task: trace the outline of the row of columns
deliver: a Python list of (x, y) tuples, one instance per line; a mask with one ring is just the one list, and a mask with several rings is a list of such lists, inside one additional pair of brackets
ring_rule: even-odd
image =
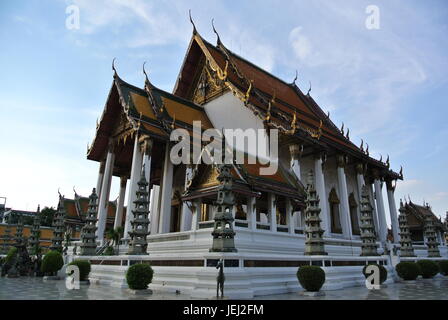
[[(123, 237), (128, 238), (128, 233), (131, 229), (132, 211), (136, 199), (137, 183), (141, 173), (143, 164), (145, 167), (146, 178), (149, 183), (151, 171), (151, 163), (152, 141), (149, 137), (140, 137), (136, 134), (134, 145), (131, 171), (129, 179), (129, 185), (127, 197), (127, 211)], [(112, 179), (114, 169), (115, 151), (115, 141), (110, 138), (106, 160), (101, 162), (97, 182), (97, 193), (99, 196), (98, 218), (96, 235), (99, 242), (104, 242), (104, 235), (107, 219), (108, 209)], [(116, 209), (114, 224), (114, 228), (121, 226), (123, 221), (124, 201), (125, 201), (128, 176), (120, 176), (120, 189)]]
[[(352, 233), (349, 202), (348, 198), (347, 179), (345, 169), (347, 162), (346, 156), (340, 155), (337, 158), (337, 180), (340, 197), (340, 219), (344, 238), (352, 238)], [(387, 237), (387, 227), (382, 188), (383, 184), (380, 179), (378, 173), (374, 171), (373, 185), (375, 189), (373, 192), (372, 183), (367, 183), (374, 212), (374, 218), (379, 240), (385, 244)], [(321, 225), (328, 235), (331, 228), (330, 215), (328, 207), (327, 196), (325, 185), (325, 176), (323, 170), (323, 164), (322, 155), (318, 154), (314, 160), (315, 187), (321, 201), (319, 203), (321, 211), (320, 216), (322, 221)], [(394, 196), (395, 187), (392, 185), (392, 181), (387, 181), (387, 192), (392, 230), (395, 242), (399, 242), (397, 211)], [(299, 180), (301, 179), (300, 160), (301, 152), (302, 148), (298, 145), (290, 145), (291, 161), (291, 170)], [(364, 176), (364, 166), (360, 164), (356, 166), (356, 177), (358, 194), (360, 195), (362, 186), (366, 183)]]

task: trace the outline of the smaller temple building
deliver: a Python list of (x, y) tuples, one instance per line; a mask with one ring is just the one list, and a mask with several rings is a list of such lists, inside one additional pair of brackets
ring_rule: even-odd
[(424, 245), (425, 243), (424, 233), (425, 229), (425, 219), (428, 217), (432, 217), (437, 239), (437, 241), (442, 245), (446, 245), (447, 224), (442, 222), (442, 220), (435, 215), (432, 210), (432, 209), (427, 202), (423, 205), (417, 205), (410, 200), (404, 204), (404, 206), (407, 217), (408, 224), (412, 242), (417, 245)]

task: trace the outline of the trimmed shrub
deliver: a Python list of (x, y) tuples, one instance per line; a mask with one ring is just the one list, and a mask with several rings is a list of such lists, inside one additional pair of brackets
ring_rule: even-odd
[(135, 264), (129, 267), (127, 271), (126, 276), (127, 283), (130, 289), (138, 290), (147, 289), (148, 285), (152, 282), (153, 274), (153, 270), (149, 264)]
[(89, 261), (87, 260), (76, 259), (67, 265), (73, 265), (78, 267), (79, 268), (80, 276), (80, 281), (84, 281), (88, 280), (88, 277), (91, 270), (91, 265)]
[(53, 275), (63, 267), (64, 261), (63, 263), (63, 258), (60, 252), (56, 251), (49, 251), (44, 257), (41, 266), (41, 271), (44, 273), (48, 274)]
[(367, 274), (366, 271), (368, 265), (374, 265), (378, 267), (380, 271), (380, 284), (382, 284), (387, 280), (388, 274), (387, 269), (382, 265), (381, 265), (374, 263), (370, 263), (364, 267), (362, 271), (362, 272), (366, 279), (370, 274)]
[(443, 261), (439, 261), (439, 270), (442, 275), (447, 276), (448, 276), (448, 260), (441, 260)]
[(298, 280), (302, 287), (311, 292), (318, 292), (321, 288), (325, 282), (325, 272), (321, 267), (317, 266), (303, 266), (298, 269), (297, 276)]
[(418, 264), (414, 262), (406, 261), (404, 261), (397, 264), (396, 267), (397, 274), (404, 280), (415, 280), (420, 274), (420, 268)]
[(433, 261), (429, 260), (420, 260), (416, 262), (420, 268), (420, 274), (424, 279), (428, 279), (432, 278), (436, 275), (437, 275), (439, 271), (439, 267), (437, 263)]

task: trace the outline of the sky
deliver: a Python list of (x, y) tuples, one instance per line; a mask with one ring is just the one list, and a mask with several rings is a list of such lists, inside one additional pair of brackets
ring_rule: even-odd
[[(306, 92), (311, 84), (311, 95), (339, 127), (343, 122), (350, 130), (350, 139), (359, 146), (361, 139), (368, 143), (371, 156), (377, 158), (390, 156), (391, 168), (398, 172), (403, 165), (404, 181), (398, 181), (395, 201), (409, 195), (414, 203), (428, 202), (436, 214), (444, 217), (448, 207), (448, 89), (448, 3), (443, 0), (407, 0), (385, 1), (381, 0), (243, 1), (210, 0), (206, 1), (82, 0), (6, 0), (0, 2), (0, 196), (7, 197), (6, 205), (16, 209), (35, 210), (37, 206), (56, 206), (58, 187), (66, 197), (73, 197), (73, 187), (80, 194), (89, 195), (97, 180), (98, 163), (86, 160), (87, 145), (94, 137), (96, 120), (100, 117), (112, 83), (111, 61), (115, 56), (118, 73), (127, 82), (143, 88), (142, 63), (146, 61), (151, 80), (159, 88), (172, 91), (192, 33), (188, 15), (190, 8), (198, 30), (204, 38), (214, 43), (216, 39), (211, 27), (212, 18), (224, 44), (233, 51), (288, 82), (292, 81), (298, 69), (298, 86)], [(376, 6), (378, 29), (367, 28), (366, 22), (372, 14), (368, 5)], [(79, 28), (66, 27), (73, 13), (72, 6), (79, 9)], [(114, 177), (110, 199), (118, 195), (119, 181)]]

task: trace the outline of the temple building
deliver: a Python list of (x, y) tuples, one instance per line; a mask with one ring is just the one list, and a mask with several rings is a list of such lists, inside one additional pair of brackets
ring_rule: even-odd
[(404, 206), (407, 217), (408, 224), (412, 242), (416, 245), (425, 245), (425, 239), (424, 235), (425, 231), (425, 221), (428, 216), (433, 220), (433, 224), (435, 229), (437, 241), (441, 244), (446, 244), (446, 239), (447, 227), (433, 212), (431, 208), (427, 202), (423, 205), (418, 205), (409, 200), (409, 202), (405, 203)]
[[(74, 191), (74, 195), (73, 199), (65, 198), (63, 199), (63, 203), (65, 210), (67, 214), (65, 218), (65, 222), (66, 226), (71, 228), (75, 232), (79, 232), (84, 225), (86, 221), (87, 214), (89, 203), (89, 197), (83, 196)], [(107, 205), (107, 210), (106, 229), (110, 229), (114, 228), (115, 215), (117, 214), (117, 201), (116, 200), (112, 201), (109, 201)], [(125, 217), (125, 212), (126, 208), (121, 208), (122, 213)]]
[[(285, 82), (227, 49), (219, 38), (215, 46), (203, 39), (195, 28), (172, 93), (157, 88), (147, 77), (140, 87), (125, 82), (114, 69), (112, 85), (92, 143), (88, 148), (87, 159), (98, 162), (99, 169), (96, 187), (98, 196), (97, 239), (104, 244), (105, 232), (109, 225), (124, 226), (125, 230), (119, 256), (98, 259), (92, 256), (92, 279), (119, 286), (125, 286), (124, 273), (129, 262), (139, 260), (150, 263), (156, 271), (151, 288), (163, 290), (181, 290), (195, 297), (213, 297), (215, 290), (215, 267), (219, 259), (224, 259), (226, 278), (226, 296), (249, 298), (258, 295), (298, 291), (297, 268), (302, 265), (320, 265), (326, 269), (327, 279), (324, 289), (335, 289), (358, 284), (363, 278), (362, 273), (353, 276), (354, 266), (360, 269), (371, 260), (391, 268), (387, 247), (388, 228), (385, 217), (389, 215), (394, 245), (399, 246), (399, 234), (396, 203), (394, 192), (397, 181), (403, 179), (403, 173), (391, 169), (389, 160), (375, 159), (369, 155), (369, 145), (352, 143), (348, 128), (338, 128), (312, 97), (309, 90), (306, 94), (293, 82)], [(278, 129), (278, 168), (274, 172), (264, 173), (268, 165), (259, 159), (231, 164), (173, 163), (170, 156), (175, 144), (169, 137), (176, 128), (193, 136), (204, 136), (208, 128), (243, 130)], [(147, 238), (147, 255), (127, 256), (139, 181), (143, 172), (149, 187), (149, 234)], [(372, 256), (361, 253), (361, 192), (364, 186), (363, 208), (369, 212), (369, 229), (374, 230), (378, 248)], [(111, 210), (110, 193), (113, 176), (120, 178), (120, 189), (115, 209)], [(323, 238), (317, 245), (309, 246), (305, 255), (306, 238), (314, 233)], [(190, 148), (206, 149), (203, 142), (195, 145), (193, 140)], [(265, 135), (266, 142), (270, 142), (273, 136)], [(446, 256), (446, 249), (440, 248), (441, 253)], [(388, 198), (382, 197), (384, 188)], [(241, 150), (232, 147), (231, 152)]]

